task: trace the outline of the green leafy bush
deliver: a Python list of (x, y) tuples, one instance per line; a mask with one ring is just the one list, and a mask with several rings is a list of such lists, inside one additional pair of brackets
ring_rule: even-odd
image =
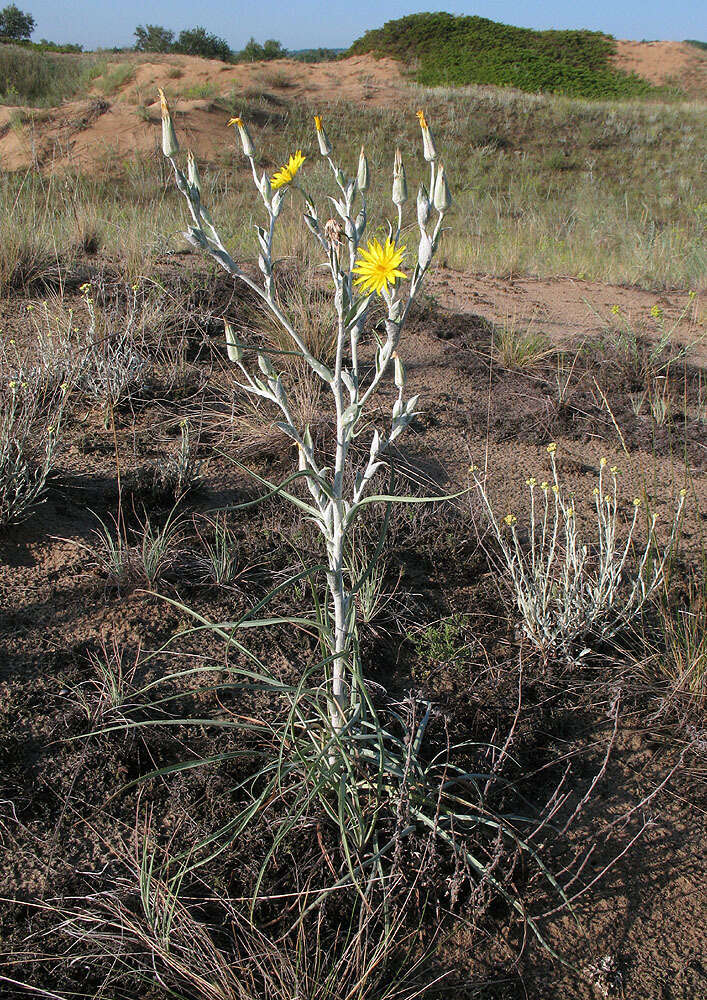
[(174, 32), (159, 25), (147, 24), (137, 26), (134, 32), (136, 40), (134, 47), (136, 51), (145, 52), (160, 52), (162, 53), (172, 51), (174, 47)]
[(509, 86), (532, 92), (546, 91), (575, 97), (596, 98), (640, 96), (655, 91), (650, 84), (634, 74), (628, 74), (615, 69), (610, 60), (615, 48), (614, 38), (602, 33), (583, 30), (561, 31), (538, 31), (506, 25), (475, 16), (459, 17), (444, 13), (412, 15), (387, 23), (380, 29), (369, 31), (350, 48), (349, 55), (368, 53), (389, 56), (417, 64), (416, 81), (426, 86), (478, 84)]
[(217, 59), (227, 62), (233, 61), (233, 53), (227, 42), (214, 34), (207, 32), (205, 28), (198, 26), (198, 27), (181, 31), (172, 50), (184, 54), (198, 56), (205, 58)]

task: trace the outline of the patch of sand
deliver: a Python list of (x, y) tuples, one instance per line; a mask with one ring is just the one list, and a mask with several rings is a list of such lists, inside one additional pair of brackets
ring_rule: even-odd
[[(494, 324), (508, 325), (517, 330), (531, 329), (546, 334), (555, 345), (571, 351), (585, 341), (590, 341), (611, 327), (621, 327), (624, 321), (645, 338), (658, 342), (664, 329), (672, 330), (672, 342), (689, 349), (689, 357), (692, 364), (707, 368), (707, 336), (700, 296), (692, 300), (685, 291), (650, 292), (634, 287), (618, 286), (569, 278), (538, 279), (530, 277), (506, 278), (479, 273), (467, 273), (436, 267), (428, 277), (428, 288), (451, 313), (477, 315)], [(658, 306), (662, 314), (660, 323), (650, 314), (653, 306)], [(619, 306), (622, 320), (611, 313), (614, 306)]]
[(617, 40), (617, 51), (613, 61), (616, 67), (627, 72), (633, 72), (656, 85), (675, 84), (691, 97), (703, 97), (707, 91), (707, 58), (697, 47), (684, 42), (658, 41), (643, 41)]

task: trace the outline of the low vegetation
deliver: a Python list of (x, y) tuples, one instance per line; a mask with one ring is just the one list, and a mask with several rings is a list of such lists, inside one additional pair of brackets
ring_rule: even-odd
[(57, 53), (43, 47), (29, 47), (17, 45), (1, 44), (0, 49), (0, 104), (31, 104), (37, 106), (54, 106), (82, 92), (90, 81), (95, 66), (100, 57), (76, 53)]
[(382, 28), (369, 31), (350, 47), (350, 54), (372, 53), (378, 56), (391, 56), (413, 65), (412, 73), (417, 82), (427, 86), (482, 84), (516, 88), (532, 92), (541, 91), (591, 99), (626, 98), (650, 95), (655, 89), (647, 82), (634, 74), (623, 73), (612, 67), (610, 59), (615, 49), (612, 37), (600, 32), (559, 30), (538, 31), (510, 26), (476, 16), (464, 17), (440, 13), (411, 15), (385, 24)]

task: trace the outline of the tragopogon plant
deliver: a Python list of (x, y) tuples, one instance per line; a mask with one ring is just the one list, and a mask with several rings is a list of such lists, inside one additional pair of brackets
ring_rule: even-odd
[[(397, 351), (405, 320), (439, 244), (444, 217), (451, 204), (449, 188), (423, 111), (418, 112), (423, 142), (423, 154), (430, 168), (430, 188), (420, 185), (417, 197), (418, 252), (407, 290), (403, 291), (405, 247), (400, 245), (404, 206), (408, 199), (406, 176), (400, 150), (395, 153), (392, 196), (397, 218), (383, 244), (376, 237), (361, 246), (367, 223), (366, 195), (371, 180), (368, 162), (362, 147), (355, 177), (347, 177), (332, 155), (333, 149), (319, 116), (314, 116), (320, 155), (329, 163), (339, 194), (330, 200), (338, 216), (322, 223), (314, 202), (303, 188), (299, 172), (306, 158), (299, 149), (271, 179), (256, 172), (255, 147), (247, 125), (240, 117), (233, 120), (268, 222), (258, 229), (260, 282), (243, 271), (226, 249), (202, 200), (199, 173), (192, 154), (188, 154), (186, 176), (176, 162), (179, 148), (166, 100), (162, 94), (163, 152), (174, 168), (177, 186), (187, 201), (192, 221), (186, 237), (257, 294), (291, 340), (292, 347), (331, 393), (336, 416), (336, 439), (330, 450), (334, 462), (325, 450), (315, 446), (308, 426), (298, 426), (280, 373), (265, 349), (257, 348), (257, 371), (248, 365), (244, 349), (228, 322), (225, 329), (228, 354), (243, 374), (242, 389), (277, 406), (283, 419), (276, 425), (298, 445), (299, 473), (306, 481), (313, 503), (279, 490), (316, 522), (325, 542), (330, 606), (326, 611), (323, 635), (331, 657), (330, 708), (332, 726), (342, 727), (348, 706), (356, 701), (355, 595), (363, 580), (352, 581), (345, 562), (346, 544), (361, 508), (375, 499), (370, 492), (373, 479), (383, 467), (385, 450), (403, 432), (415, 415), (418, 396), (406, 396), (406, 373)], [(288, 187), (297, 191), (304, 199), (304, 220), (326, 259), (334, 289), (337, 329), (333, 368), (311, 354), (303, 331), (296, 329), (277, 302), (273, 239)], [(362, 367), (358, 354), (372, 301), (380, 296), (386, 310), (384, 339), (378, 341), (373, 366)], [(397, 394), (387, 430), (372, 428), (371, 401), (392, 368)], [(357, 466), (350, 451), (353, 441), (370, 434), (367, 458)]]
[(547, 446), (552, 468), (552, 480), (538, 484), (534, 476), (525, 481), (531, 497), (527, 544), (520, 539), (515, 514), (509, 513), (498, 523), (483, 479), (478, 478), (475, 465), (470, 470), (500, 550), (499, 562), (505, 570), (526, 635), (544, 653), (579, 659), (591, 651), (578, 645), (594, 640), (609, 641), (640, 613), (649, 597), (664, 583), (666, 563), (673, 552), (687, 492), (681, 489), (669, 538), (661, 552), (655, 535), (656, 514), (648, 519), (645, 545), (638, 551), (637, 566), (632, 558), (642, 500), (634, 497), (625, 539), (620, 541), (618, 467), (612, 466), (606, 473), (607, 458), (601, 459), (597, 486), (592, 490), (596, 517), (596, 541), (590, 546), (583, 541), (578, 532), (573, 501), (565, 496), (557, 472), (555, 442)]

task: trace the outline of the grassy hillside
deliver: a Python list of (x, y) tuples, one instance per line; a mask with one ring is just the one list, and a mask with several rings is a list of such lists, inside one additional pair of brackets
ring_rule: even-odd
[(549, 92), (584, 98), (633, 97), (651, 93), (655, 88), (635, 75), (613, 69), (610, 58), (614, 50), (613, 37), (600, 33), (583, 30), (563, 31), (538, 31), (510, 26), (475, 16), (459, 17), (440, 12), (412, 15), (387, 23), (380, 29), (369, 31), (351, 47), (350, 54), (370, 53), (390, 56), (418, 64), (414, 75), (418, 82), (429, 86), (473, 83), (515, 87), (530, 92)]
[(50, 52), (18, 45), (0, 44), (0, 104), (29, 104), (52, 106), (80, 92), (91, 78), (94, 65), (99, 62), (99, 57), (88, 54), (71, 54)]

